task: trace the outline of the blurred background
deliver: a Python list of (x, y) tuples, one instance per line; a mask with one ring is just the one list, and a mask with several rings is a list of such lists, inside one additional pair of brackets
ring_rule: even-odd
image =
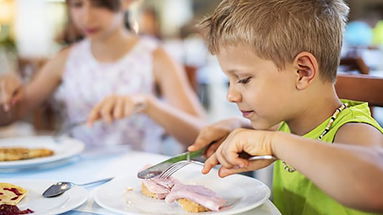
[[(226, 102), (225, 95), (226, 82), (223, 75), (220, 71), (214, 57), (210, 56), (199, 35), (195, 26), (203, 16), (213, 10), (219, 1), (215, 0), (142, 0), (135, 2), (126, 18), (137, 33), (155, 37), (162, 41), (165, 48), (179, 63), (183, 64), (193, 88), (198, 94), (208, 112), (209, 120), (214, 121), (232, 115), (237, 115), (236, 107)], [(26, 82), (33, 77), (33, 75), (44, 63), (48, 59), (65, 46), (62, 42), (60, 37), (67, 20), (65, 0), (0, 0), (0, 73), (11, 72), (19, 72)], [(50, 114), (46, 108), (35, 114), (32, 120), (36, 130), (52, 129)], [(221, 98), (213, 102), (212, 98)]]
[[(212, 122), (232, 116), (241, 116), (235, 106), (226, 101), (226, 92), (227, 82), (220, 69), (214, 56), (209, 54), (198, 32), (196, 25), (205, 15), (212, 11), (220, 0), (142, 0), (136, 2), (126, 18), (131, 24), (137, 33), (155, 37), (162, 41), (166, 50), (183, 65), (188, 76), (190, 84), (197, 93), (207, 112), (209, 121)], [(30, 80), (39, 68), (51, 57), (66, 45), (60, 40), (62, 30), (66, 23), (66, 6), (64, 0), (0, 0), (0, 73), (15, 72), (19, 73), (25, 81)], [(339, 71), (347, 73), (356, 73), (383, 76), (383, 0), (348, 0), (351, 11), (345, 34), (345, 39)], [(48, 105), (38, 110), (23, 123), (19, 123), (8, 128), (1, 128), (0, 136), (14, 135), (14, 132), (22, 132), (29, 133), (54, 129), (54, 114)], [(381, 108), (374, 108), (374, 115), (383, 125), (383, 112)], [(19, 129), (13, 129), (16, 125)]]

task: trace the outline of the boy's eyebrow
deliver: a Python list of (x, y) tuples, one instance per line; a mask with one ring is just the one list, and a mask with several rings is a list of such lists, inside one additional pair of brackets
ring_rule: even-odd
[(229, 69), (231, 70), (227, 70), (227, 74), (228, 73), (235, 76), (244, 75), (253, 75), (251, 72), (241, 71), (234, 69)]
[(227, 73), (234, 75), (236, 75), (236, 70), (232, 69), (228, 70), (227, 69)]

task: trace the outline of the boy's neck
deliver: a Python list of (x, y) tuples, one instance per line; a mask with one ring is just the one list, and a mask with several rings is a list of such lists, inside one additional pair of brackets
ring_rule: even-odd
[(297, 115), (294, 119), (287, 121), (287, 123), (292, 133), (302, 136), (306, 134), (318, 126), (327, 119), (332, 116), (336, 109), (340, 107), (342, 103), (336, 94), (334, 86), (328, 88), (326, 92), (323, 91), (313, 98), (311, 98), (305, 103), (306, 105), (302, 111), (302, 112)]

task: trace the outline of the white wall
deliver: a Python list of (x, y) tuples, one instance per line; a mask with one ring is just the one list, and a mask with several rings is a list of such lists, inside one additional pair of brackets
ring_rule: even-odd
[(62, 7), (54, 6), (54, 4), (43, 0), (16, 0), (16, 11), (15, 24), (16, 40), (19, 52), (22, 57), (46, 57), (57, 51), (57, 44), (53, 42), (57, 29), (57, 18), (63, 15), (64, 11)]

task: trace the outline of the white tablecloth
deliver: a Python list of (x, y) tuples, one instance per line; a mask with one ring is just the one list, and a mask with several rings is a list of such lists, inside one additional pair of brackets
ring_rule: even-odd
[[(129, 171), (136, 171), (146, 164), (153, 164), (158, 162), (167, 158), (166, 156), (140, 152), (133, 152), (124, 147), (117, 147), (106, 149), (89, 151), (74, 159), (69, 162), (48, 168), (37, 169), (33, 169), (25, 171), (13, 172), (0, 172), (0, 178), (11, 179), (38, 179), (64, 181), (71, 181), (77, 183), (83, 183), (110, 176), (119, 177), (124, 177), (124, 174)], [(113, 213), (102, 208), (95, 203), (93, 199), (93, 194), (94, 188), (90, 189), (88, 201), (78, 208), (68, 212), (64, 215), (83, 214), (103, 214), (108, 215)], [(280, 213), (272, 203), (269, 200), (261, 206), (247, 212), (240, 214), (257, 215), (280, 215)]]

